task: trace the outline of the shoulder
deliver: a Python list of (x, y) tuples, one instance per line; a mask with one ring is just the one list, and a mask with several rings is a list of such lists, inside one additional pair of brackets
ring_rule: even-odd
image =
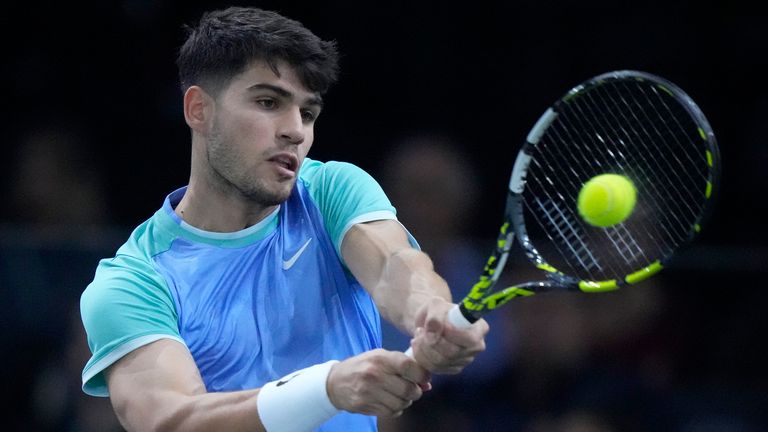
[(86, 311), (101, 310), (106, 307), (125, 305), (128, 300), (132, 303), (150, 299), (162, 299), (164, 304), (171, 299), (164, 279), (154, 265), (153, 258), (167, 248), (167, 239), (162, 239), (150, 219), (135, 229), (128, 240), (119, 248), (114, 257), (102, 259), (97, 266), (93, 281), (88, 285), (81, 297), (81, 308), (85, 315)]
[(320, 183), (328, 182), (351, 181), (362, 178), (370, 178), (370, 176), (366, 171), (354, 164), (348, 162), (334, 161), (323, 162), (306, 158), (301, 168), (299, 175), (300, 179), (308, 186), (315, 186)]
[(300, 178), (304, 187), (308, 190), (310, 196), (322, 216), (326, 228), (338, 252), (343, 238), (348, 229), (355, 224), (373, 220), (390, 219), (396, 219), (395, 210), (381, 187), (371, 175), (361, 168), (351, 163), (334, 161), (326, 162), (321, 162), (310, 159), (305, 159), (300, 172)]

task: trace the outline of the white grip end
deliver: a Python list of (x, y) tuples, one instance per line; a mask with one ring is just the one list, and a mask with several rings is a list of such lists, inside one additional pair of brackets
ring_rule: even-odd
[[(455, 305), (448, 311), (448, 322), (458, 328), (469, 328), (472, 324), (464, 316), (461, 312), (459, 305)], [(406, 355), (413, 358), (413, 353), (412, 348), (409, 347), (405, 352)]]
[(458, 328), (467, 328), (472, 325), (461, 312), (459, 305), (454, 305), (454, 307), (449, 311), (448, 316), (448, 321), (453, 325)]

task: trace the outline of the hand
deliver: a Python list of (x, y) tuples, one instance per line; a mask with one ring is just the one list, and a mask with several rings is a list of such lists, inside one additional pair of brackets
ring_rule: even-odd
[(416, 315), (416, 329), (411, 345), (415, 358), (419, 364), (431, 372), (447, 374), (457, 374), (473, 361), (477, 354), (485, 350), (485, 343), (484, 338), (489, 329), (487, 322), (481, 318), (469, 328), (458, 328), (447, 321), (448, 311), (455, 305), (443, 299), (435, 297), (423, 306)]
[(426, 391), (431, 389), (430, 374), (413, 359), (402, 353), (378, 349), (352, 357), (333, 366), (327, 379), (327, 390), (331, 403), (339, 409), (359, 413), (383, 417), (397, 417)]

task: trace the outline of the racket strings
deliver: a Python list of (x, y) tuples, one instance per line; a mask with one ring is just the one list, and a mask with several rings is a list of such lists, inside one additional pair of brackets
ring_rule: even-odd
[[(597, 237), (600, 233), (594, 230), (582, 229), (585, 238), (589, 238), (584, 247), (591, 258), (600, 264), (595, 273), (592, 267), (582, 266), (583, 258), (577, 258), (577, 265), (570, 265), (569, 245), (557, 248), (559, 254), (569, 266), (572, 274), (582, 274), (586, 271), (589, 279), (600, 279), (621, 277), (625, 272), (628, 263), (640, 258), (648, 260), (643, 251), (634, 240), (627, 240), (625, 236), (617, 235), (618, 231), (612, 230), (608, 236), (609, 241), (624, 259), (624, 262), (618, 262), (614, 259), (612, 254), (601, 254), (601, 257), (597, 257), (593, 250), (599, 250), (600, 241)], [(575, 198), (571, 197), (570, 202), (558, 193), (558, 200), (561, 204), (571, 215), (574, 220), (580, 221), (580, 216), (576, 213)], [(553, 161), (557, 166), (556, 172), (562, 172), (564, 159), (576, 160), (584, 152), (574, 152), (569, 150), (569, 157), (548, 157), (547, 161)], [(602, 170), (614, 170), (614, 167), (604, 167), (603, 161), (598, 158), (584, 160), (583, 162), (589, 165), (597, 164), (600, 168), (590, 175), (596, 174)], [(568, 243), (569, 239), (558, 238), (558, 233), (546, 231), (546, 235), (553, 244), (558, 245)], [(580, 185), (572, 179), (584, 176), (580, 174), (569, 178), (571, 190), (579, 191)], [(538, 183), (538, 189), (544, 190), (538, 176), (533, 176), (532, 180)], [(543, 152), (555, 146), (542, 147)], [(538, 159), (534, 159), (536, 165), (540, 165)], [(552, 196), (548, 195), (551, 200), (556, 200)], [(583, 228), (583, 223), (577, 224)], [(534, 218), (538, 218), (534, 211)], [(575, 144), (576, 148), (581, 144)]]
[[(603, 158), (603, 153), (594, 151), (594, 149), (600, 146), (606, 147), (606, 142), (602, 135), (608, 136), (608, 131), (602, 130), (597, 133), (586, 135), (593, 141), (589, 143), (583, 145), (592, 156), (592, 160), (600, 161), (601, 156), (606, 164), (600, 163), (600, 169), (594, 170), (589, 174), (592, 176), (606, 172), (616, 171), (627, 173), (633, 170), (629, 167), (638, 166), (639, 162), (632, 157), (630, 152), (621, 152), (619, 148), (614, 151), (607, 149)], [(585, 126), (584, 124), (571, 125), (571, 130), (581, 130), (585, 128), (597, 129), (598, 126), (589, 121), (589, 116), (583, 115), (575, 118), (578, 122), (583, 117), (589, 125)], [(625, 147), (627, 147), (623, 139), (618, 138), (614, 141), (621, 143)], [(569, 124), (570, 118), (566, 117), (563, 124)], [(648, 232), (648, 236), (653, 240), (657, 237)], [(644, 176), (645, 170), (639, 170), (639, 175)], [(573, 137), (574, 142), (578, 142), (579, 138)], [(600, 141), (599, 143), (594, 142), (593, 137)], [(561, 142), (567, 142), (560, 137)], [(646, 175), (645, 180), (649, 180)], [(629, 160), (627, 154), (630, 154)], [(575, 186), (580, 188), (580, 185)], [(619, 155), (619, 157), (614, 156)]]
[[(581, 155), (585, 167), (595, 168), (588, 173), (594, 175), (610, 171), (627, 172), (631, 170), (630, 166), (637, 165), (637, 161), (627, 159), (627, 155), (619, 149), (606, 148), (604, 152), (595, 150), (607, 146), (604, 136), (608, 137), (609, 132), (604, 129), (597, 130), (601, 127), (590, 120), (590, 116), (584, 113), (581, 107), (577, 107), (582, 115), (564, 116), (560, 119), (563, 122), (552, 126), (551, 130), (561, 145), (542, 146), (542, 152), (547, 148), (561, 148), (569, 151), (569, 156), (575, 159), (574, 155)], [(576, 179), (584, 178), (584, 171), (573, 174)], [(585, 129), (597, 131), (595, 133), (585, 134), (577, 132)], [(580, 187), (582, 182), (571, 182), (571, 186)], [(617, 137), (616, 141), (625, 145), (623, 139)], [(584, 156), (589, 153), (589, 157)]]
[(557, 235), (550, 235), (550, 241), (555, 242), (568, 250), (570, 254), (578, 260), (580, 266), (588, 271), (592, 271), (596, 269), (602, 272), (602, 267), (597, 259), (592, 252), (585, 237), (585, 233), (579, 229), (578, 224), (563, 210), (563, 206), (558, 205), (554, 200), (550, 199), (545, 201), (537, 198), (535, 201), (541, 212), (534, 215), (544, 214), (545, 218), (536, 220), (540, 224), (547, 224), (548, 228), (547, 233), (554, 233)]
[(612, 227), (608, 227), (605, 232), (608, 239), (613, 245), (617, 252), (621, 255), (625, 262), (635, 262), (644, 257), (647, 263), (648, 259), (643, 249), (632, 234), (623, 223)]
[[(577, 267), (591, 272), (595, 270), (605, 272), (604, 267), (608, 266), (611, 273), (616, 273), (609, 263), (603, 263), (601, 259), (594, 254), (590, 245), (595, 243), (595, 239), (585, 230), (580, 222), (573, 205), (568, 205), (567, 199), (559, 192), (551, 193), (555, 185), (551, 175), (534, 175), (528, 177), (529, 187), (534, 187), (544, 193), (538, 193), (533, 200), (539, 210), (530, 212), (539, 227), (544, 227), (543, 232), (555, 247), (560, 256), (566, 259), (572, 274)], [(548, 172), (553, 167), (540, 165), (540, 158), (534, 158), (532, 162), (533, 168), (529, 171), (542, 172)], [(562, 230), (556, 228), (562, 223), (569, 225), (574, 236), (563, 235)], [(563, 172), (565, 167), (559, 162), (560, 158), (546, 158), (557, 164), (556, 171)], [(570, 265), (570, 256), (577, 261), (575, 266)], [(578, 240), (577, 244), (574, 240)]]
[[(693, 210), (689, 204), (689, 200), (685, 199), (686, 197), (678, 193), (676, 199), (670, 200), (656, 199), (653, 203), (667, 204), (666, 208), (656, 214), (664, 216), (664, 224), (658, 225), (663, 228), (670, 227), (677, 228), (678, 224), (672, 223), (676, 220), (685, 220), (682, 213), (687, 209), (690, 217), (694, 217), (697, 212)], [(671, 174), (686, 173), (689, 171), (681, 168), (686, 167), (680, 160), (674, 152), (670, 152), (674, 159), (678, 162), (679, 166), (673, 166), (667, 163), (668, 170), (662, 170), (652, 167), (655, 171), (661, 173), (665, 181), (665, 186), (674, 185), (680, 181), (675, 182), (676, 179), (670, 177), (669, 171), (676, 170)], [(640, 156), (644, 155), (650, 155), (652, 159), (651, 164), (658, 167), (660, 163), (668, 162), (667, 158), (664, 158), (660, 161), (654, 157), (656, 153), (645, 146), (646, 142), (636, 128), (631, 128), (634, 134), (641, 138), (639, 142), (648, 149), (643, 153), (636, 153)], [(645, 125), (639, 120), (641, 119), (635, 114), (634, 119), (640, 127), (646, 138), (653, 139), (653, 135)], [(678, 235), (680, 241), (687, 239), (689, 233), (681, 226)], [(641, 113), (648, 122), (653, 122), (649, 115), (647, 110), (636, 110)], [(626, 98), (620, 98), (628, 109), (634, 109), (630, 105)], [(610, 112), (624, 113), (620, 106)], [(656, 182), (648, 182), (652, 189), (656, 189)], [(690, 189), (684, 188), (682, 189), (689, 192), (689, 198), (691, 197), (690, 193)], [(672, 134), (677, 135), (667, 127), (667, 130)], [(635, 104), (640, 104), (635, 97), (634, 100)], [(660, 135), (662, 135), (657, 127), (656, 131)], [(666, 146), (667, 139), (662, 140)], [(681, 144), (676, 137), (677, 145)], [(679, 191), (679, 188), (674, 188), (673, 191)], [(626, 115), (622, 120), (627, 121)], [(671, 113), (667, 105), (667, 111)], [(657, 107), (652, 108), (658, 111)], [(667, 145), (668, 150), (672, 149)], [(692, 143), (689, 138), (690, 145)], [(648, 102), (652, 104), (653, 101)], [(622, 144), (625, 142), (622, 140)], [(637, 158), (632, 159), (637, 160)], [(679, 205), (681, 203), (684, 205)], [(654, 224), (653, 226), (658, 226)]]
[[(614, 132), (620, 134), (619, 130), (624, 134), (624, 138), (617, 135), (615, 141), (623, 146), (631, 159), (628, 164), (632, 169), (627, 169), (626, 173), (633, 172), (643, 180), (642, 184), (647, 186), (656, 197), (661, 196), (663, 192), (658, 189), (657, 181), (649, 176), (648, 172), (659, 172), (664, 175), (666, 184), (673, 184), (672, 180), (664, 171), (657, 168), (664, 162), (657, 159), (655, 150), (649, 145), (647, 140), (653, 140), (653, 136), (640, 123), (640, 127), (646, 131), (644, 135), (638, 132), (632, 125), (640, 122), (635, 115), (633, 119), (628, 118), (622, 111), (634, 109), (625, 100), (623, 106), (613, 104), (608, 115), (597, 109), (602, 101), (597, 101), (588, 94), (584, 97), (590, 100), (593, 110), (589, 113), (595, 117), (599, 111), (603, 118), (598, 120), (597, 124), (610, 124), (627, 125), (627, 127), (621, 127), (614, 131), (604, 129), (605, 135)], [(656, 227), (660, 228), (666, 235), (659, 238), (668, 238), (673, 236), (669, 229), (678, 229), (678, 225), (675, 221), (683, 219), (677, 214), (683, 210), (678, 203), (682, 196), (677, 196), (677, 200), (648, 200), (648, 204), (652, 206), (664, 206), (664, 208), (656, 208), (654, 214), (658, 215), (663, 219), (662, 224), (651, 224), (651, 228), (659, 234), (663, 234)], [(627, 145), (627, 141), (638, 144), (643, 152), (635, 152)], [(685, 229), (675, 232), (680, 241), (687, 237)], [(606, 97), (605, 104), (612, 104), (616, 100)], [(645, 107), (637, 105), (637, 109), (641, 110)], [(649, 156), (644, 159), (643, 154)]]
[[(663, 107), (667, 115), (659, 114), (660, 123), (666, 127), (670, 137), (677, 140), (683, 135), (688, 141), (684, 147), (679, 141), (680, 149), (687, 148), (693, 149), (697, 147), (696, 142), (692, 139), (690, 134), (677, 134), (670, 128), (667, 120), (674, 122), (677, 130), (685, 131), (686, 127), (680, 123), (680, 114), (675, 113), (659, 92), (659, 87), (655, 86), (646, 89), (638, 86), (638, 89), (647, 99), (652, 106), (654, 100), (657, 100), (659, 104)], [(680, 166), (686, 166), (690, 167), (699, 166), (704, 162), (703, 157), (703, 152), (698, 151), (694, 152), (686, 151), (682, 153), (687, 159), (688, 165), (677, 159), (678, 153), (672, 152)], [(689, 175), (689, 179), (694, 183), (696, 183), (707, 180), (707, 176), (703, 175), (699, 178), (693, 178), (689, 170), (684, 170), (684, 173)], [(650, 90), (656, 97), (651, 99), (647, 94)], [(661, 144), (666, 144), (668, 149), (672, 150), (667, 141), (663, 140)], [(640, 111), (645, 115), (648, 111)], [(694, 156), (699, 156), (695, 161)], [(682, 115), (687, 116), (687, 114)]]
[[(675, 159), (676, 164), (672, 164), (667, 158), (662, 159), (670, 169), (676, 170), (682, 168), (678, 173), (682, 173), (689, 177), (690, 182), (695, 184), (697, 180), (692, 177), (689, 170), (684, 169), (689, 166), (696, 166), (697, 163), (691, 159), (689, 152), (682, 152), (688, 158), (688, 163), (685, 163), (679, 159), (678, 152), (670, 146), (670, 140), (664, 139), (665, 137), (656, 125), (661, 124), (665, 125), (669, 134), (668, 136), (675, 141), (678, 149), (690, 148), (694, 148), (695, 145), (688, 134), (683, 134), (686, 138), (688, 142), (684, 144), (680, 142), (680, 134), (676, 133), (670, 129), (666, 119), (670, 118), (674, 119), (677, 124), (679, 132), (685, 130), (677, 119), (678, 116), (670, 110), (668, 105), (663, 100), (659, 100), (666, 109), (668, 115), (664, 115), (658, 111), (654, 105), (651, 98), (644, 93), (645, 99), (651, 106), (656, 117), (651, 120), (649, 110), (632, 110), (624, 98), (620, 99), (627, 105), (627, 111), (634, 116), (636, 121), (642, 126), (643, 123), (635, 116), (638, 112), (645, 117), (647, 122), (661, 140), (653, 140), (654, 136), (647, 129), (642, 128), (648, 138), (658, 144), (665, 146), (667, 151), (665, 154), (670, 156)], [(695, 200), (698, 198), (690, 188), (675, 188), (674, 192), (687, 192), (688, 198)], [(681, 202), (687, 206), (693, 216), (697, 215), (699, 211), (692, 209), (689, 205), (690, 201), (681, 196)], [(651, 88), (657, 97), (661, 97), (656, 88)], [(635, 99), (635, 103), (640, 107), (640, 102)], [(641, 144), (645, 144), (644, 140), (640, 140)], [(649, 152), (650, 156), (656, 152)], [(663, 170), (661, 172), (666, 174), (668, 172)], [(706, 181), (706, 178), (702, 178), (701, 181)], [(639, 88), (640, 92), (645, 89)]]
[[(570, 268), (573, 274), (585, 279), (598, 280), (622, 277), (640, 265), (668, 256), (677, 246), (690, 238), (693, 227), (704, 207), (703, 188), (709, 178), (698, 126), (678, 100), (652, 83), (633, 80), (619, 81), (595, 86), (560, 106), (557, 119), (551, 124), (534, 149), (533, 159), (526, 178), (525, 211), (555, 247), (559, 259), (545, 261)], [(576, 209), (576, 197), (583, 183), (591, 177), (606, 172), (625, 174), (635, 182), (638, 188), (638, 202), (636, 212), (642, 217), (632, 217), (623, 223), (604, 229), (594, 229), (582, 221)], [(615, 253), (604, 252), (606, 240)]]
[[(664, 218), (665, 223), (663, 227), (677, 228), (678, 237), (677, 241), (681, 243), (689, 238), (691, 234), (690, 229), (693, 221), (701, 211), (701, 206), (695, 209), (693, 207), (695, 201), (703, 202), (700, 195), (695, 194), (697, 181), (691, 174), (688, 167), (694, 166), (688, 151), (682, 153), (687, 155), (688, 163), (680, 160), (677, 149), (696, 149), (695, 144), (680, 123), (676, 119), (679, 134), (670, 129), (666, 119), (671, 118), (677, 119), (678, 115), (672, 112), (664, 102), (668, 116), (661, 113), (653, 103), (653, 98), (646, 99), (653, 111), (643, 109), (633, 110), (625, 98), (621, 99), (641, 128), (648, 142), (638, 132), (638, 142), (647, 150), (643, 153), (638, 153), (638, 156), (648, 155), (652, 160), (652, 169), (654, 173), (660, 173), (664, 178), (665, 192), (659, 190), (657, 182), (648, 183), (657, 194), (652, 203), (667, 206), (654, 214)], [(657, 158), (651, 141), (665, 147), (661, 158)], [(655, 126), (662, 123), (667, 125), (669, 139)], [(702, 177), (698, 184), (702, 185), (706, 182), (706, 178)], [(644, 126), (645, 121), (651, 125), (652, 131)], [(658, 169), (660, 163), (665, 165), (666, 169)], [(656, 95), (660, 96), (656, 88), (651, 89)], [(635, 99), (635, 104), (640, 107), (641, 101)], [(685, 137), (686, 143), (680, 141), (681, 136)], [(676, 147), (671, 147), (671, 140), (675, 143)], [(675, 199), (664, 199), (672, 195)], [(638, 118), (638, 112), (645, 120)], [(651, 113), (656, 116), (651, 118)], [(653, 140), (658, 136), (659, 140)], [(639, 90), (644, 90), (641, 86)], [(697, 165), (702, 166), (702, 162)]]
[[(575, 173), (572, 167), (576, 164), (588, 167), (596, 167), (589, 173), (589, 177), (603, 172), (614, 171), (624, 171), (622, 159), (630, 165), (626, 160), (626, 155), (619, 151), (613, 152), (609, 149), (607, 153), (610, 157), (603, 157), (601, 153), (593, 150), (599, 146), (604, 145), (604, 141), (595, 144), (593, 134), (584, 135), (570, 132), (585, 129), (593, 129), (596, 125), (568, 124), (567, 117), (562, 124), (553, 125), (550, 129), (554, 136), (562, 143), (573, 143), (573, 145), (545, 145), (540, 148), (543, 154), (549, 154), (546, 160), (558, 165), (554, 173), (562, 172), (566, 163), (570, 168), (574, 176), (568, 178), (570, 190), (578, 192), (582, 184), (574, 179), (584, 178), (584, 173)], [(627, 264), (642, 258), (649, 263), (649, 258), (633, 238), (628, 240), (619, 234), (626, 231), (607, 230), (604, 234), (623, 258), (623, 262), (613, 262), (607, 265), (611, 272), (597, 274), (589, 273), (591, 279), (620, 277), (626, 274)], [(570, 203), (564, 202), (565, 207), (570, 208), (575, 218), (580, 221), (580, 216), (576, 215), (575, 195), (571, 194)], [(568, 155), (557, 154), (552, 156), (551, 151), (564, 150)], [(600, 245), (599, 241), (594, 238), (589, 242), (593, 245)], [(595, 235), (602, 234), (594, 230), (585, 230)], [(567, 254), (561, 252), (561, 256), (567, 258)], [(618, 154), (620, 158), (615, 157), (613, 153)], [(585, 142), (585, 135), (590, 140)], [(607, 257), (614, 257), (611, 253)], [(572, 271), (580, 268), (576, 266)]]
[[(625, 97), (610, 98), (606, 98), (606, 104), (614, 103), (613, 109), (608, 110), (609, 115), (613, 116), (613, 120), (618, 124), (627, 124), (629, 128), (621, 128), (627, 139), (636, 143), (642, 147), (643, 152), (628, 152), (632, 157), (632, 164), (641, 168), (641, 173), (651, 172), (661, 175), (664, 179), (664, 185), (673, 186), (678, 183), (668, 173), (676, 168), (665, 158), (657, 158), (654, 149), (648, 142), (654, 140), (655, 136), (643, 123), (635, 113), (639, 112), (645, 114), (646, 121), (653, 122), (648, 115), (648, 111), (638, 100), (634, 99), (635, 106), (630, 105)], [(680, 188), (673, 188), (672, 192), (676, 195), (676, 199), (670, 200), (657, 199), (650, 202), (654, 204), (667, 205), (655, 213), (663, 218), (663, 224), (657, 225), (669, 232), (666, 228), (682, 228), (674, 221), (685, 220), (682, 213), (687, 205), (691, 215), (695, 214), (687, 204), (688, 200), (679, 192)], [(645, 183), (658, 197), (662, 195), (657, 186), (657, 182), (651, 179), (645, 174)], [(680, 242), (689, 236), (684, 228), (677, 232)], [(626, 139), (617, 139), (619, 143), (626, 147)], [(616, 105), (618, 101), (622, 102), (624, 106)], [(665, 164), (667, 169), (658, 169)], [(633, 118), (626, 115), (627, 110)], [(608, 90), (603, 87), (598, 90)], [(590, 93), (585, 96), (590, 99)], [(605, 121), (612, 122), (607, 117)], [(668, 141), (662, 138), (661, 142)], [(635, 124), (639, 127), (631, 127)], [(680, 202), (686, 205), (680, 206)]]
[[(656, 188), (655, 182), (647, 174), (654, 166), (658, 166), (659, 162), (655, 160), (651, 161), (645, 158), (638, 159), (634, 153), (627, 144), (627, 140), (639, 143), (652, 159), (655, 153), (645, 145), (645, 141), (637, 130), (631, 127), (631, 122), (627, 117), (619, 118), (613, 113), (621, 107), (614, 106), (606, 113), (600, 107), (601, 101), (597, 101), (588, 94), (584, 96), (593, 104), (584, 107), (591, 110), (586, 114), (579, 105), (574, 108), (581, 110), (580, 114), (594, 129), (601, 128), (597, 135), (601, 142), (600, 146), (608, 146), (612, 142), (618, 143), (625, 149), (625, 153), (621, 153), (627, 163), (622, 169), (626, 173), (633, 172), (652, 188)], [(601, 126), (613, 123), (622, 125), (614, 130)], [(592, 116), (598, 120), (593, 123), (588, 120)], [(613, 100), (606, 100), (605, 104), (611, 104)], [(628, 131), (624, 124), (628, 125), (632, 133)], [(606, 154), (610, 156), (614, 154), (608, 150)], [(600, 133), (606, 136), (607, 140), (603, 139)], [(673, 211), (669, 207), (665, 210)]]

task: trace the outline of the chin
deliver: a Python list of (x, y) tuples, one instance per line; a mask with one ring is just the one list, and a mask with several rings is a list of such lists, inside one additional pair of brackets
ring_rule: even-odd
[(249, 199), (263, 206), (272, 206), (280, 204), (286, 201), (290, 196), (295, 185), (295, 181), (291, 181), (289, 185), (282, 184), (277, 187), (268, 188), (263, 185), (253, 185), (250, 189), (240, 191)]

